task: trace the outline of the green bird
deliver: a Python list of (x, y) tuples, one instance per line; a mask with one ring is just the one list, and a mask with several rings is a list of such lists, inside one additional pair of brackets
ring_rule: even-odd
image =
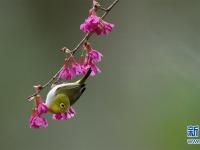
[(45, 103), (51, 113), (62, 113), (67, 112), (70, 107), (71, 106), (76, 102), (86, 89), (85, 84), (86, 86), (85, 82), (90, 75), (92, 70), (90, 69), (89, 69), (86, 74), (83, 78), (75, 82), (71, 83), (64, 83), (54, 86), (48, 93), (46, 98), (46, 102)]

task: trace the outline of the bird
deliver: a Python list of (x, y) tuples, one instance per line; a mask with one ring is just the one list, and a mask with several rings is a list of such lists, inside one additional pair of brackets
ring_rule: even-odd
[(90, 75), (92, 71), (90, 67), (87, 72), (82, 78), (75, 82), (71, 83), (62, 83), (54, 86), (47, 94), (45, 103), (51, 113), (55, 114), (60, 113), (64, 113), (68, 111), (70, 107), (71, 106), (78, 100), (85, 90), (86, 88), (86, 84), (85, 83), (87, 79)]

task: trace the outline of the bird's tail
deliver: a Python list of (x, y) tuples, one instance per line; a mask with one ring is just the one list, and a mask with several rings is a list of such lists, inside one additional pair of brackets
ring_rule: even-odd
[(87, 79), (90, 75), (92, 71), (91, 68), (89, 68), (86, 74), (82, 79), (78, 80), (79, 85), (80, 84), (84, 84)]

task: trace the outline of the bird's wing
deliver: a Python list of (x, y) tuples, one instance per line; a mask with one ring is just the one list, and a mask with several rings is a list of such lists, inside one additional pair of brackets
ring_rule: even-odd
[(73, 84), (69, 83), (71, 84), (63, 84), (63, 86), (57, 88), (56, 91), (57, 94), (62, 93), (69, 94), (73, 91), (77, 91), (80, 87), (80, 85), (78, 84)]
[(62, 93), (68, 96), (70, 101), (70, 103), (71, 105), (75, 103), (76, 101), (81, 95), (83, 93), (82, 90), (84, 87), (84, 85), (82, 85), (75, 83), (68, 83), (68, 84), (61, 86), (63, 87), (59, 87), (56, 89), (56, 93), (58, 94)]

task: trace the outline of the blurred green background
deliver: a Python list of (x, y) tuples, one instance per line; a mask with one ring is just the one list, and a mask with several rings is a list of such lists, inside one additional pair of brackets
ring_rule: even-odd
[[(33, 92), (32, 85), (45, 83), (58, 69), (63, 63), (64, 56), (58, 50), (64, 46), (73, 48), (84, 34), (79, 30), (79, 26), (84, 20), (91, 5), (91, 0), (10, 0), (0, 0), (0, 38), (1, 98), (0, 149), (3, 150), (84, 150), (195, 150), (200, 149), (199, 145), (186, 145), (186, 126), (190, 124), (200, 124), (200, 39), (200, 23), (199, 19), (200, 9), (200, 0), (122, 0), (112, 11), (106, 20), (115, 23), (116, 27), (108, 37), (95, 37), (90, 40), (95, 48), (101, 51), (105, 55), (101, 64), (102, 73), (88, 81), (87, 90), (75, 106), (77, 113), (76, 118), (69, 121), (53, 121), (48, 114), (49, 128), (39, 130), (29, 129), (28, 121), (33, 103), (28, 103), (25, 98)], [(112, 0), (102, 1), (102, 5), (109, 6)], [(45, 100), (46, 90), (41, 94)]]

